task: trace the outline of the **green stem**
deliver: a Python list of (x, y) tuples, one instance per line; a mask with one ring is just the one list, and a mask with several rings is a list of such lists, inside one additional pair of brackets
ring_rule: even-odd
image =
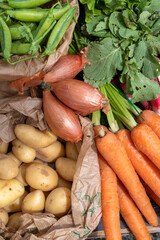
[[(111, 105), (110, 108), (110, 109), (106, 116), (107, 118), (108, 123), (111, 131), (113, 132), (117, 132), (119, 130), (119, 126), (117, 121), (115, 119), (112, 109)], [(106, 90), (105, 85), (104, 85), (99, 88), (99, 89), (105, 97), (109, 102), (110, 104), (110, 98), (109, 98)]]

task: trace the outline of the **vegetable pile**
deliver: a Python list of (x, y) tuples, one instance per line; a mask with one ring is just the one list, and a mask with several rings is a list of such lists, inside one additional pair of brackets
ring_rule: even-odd
[[(8, 2), (1, 3), (0, 8), (0, 29), (1, 51), (1, 57), (11, 64), (15, 64), (21, 61), (26, 60), (32, 58), (42, 57), (54, 53), (55, 48), (57, 47), (71, 22), (74, 16), (77, 7), (71, 7), (69, 2), (63, 6), (58, 2), (54, 4), (49, 8), (44, 8), (42, 5), (52, 0), (36, 1), (13, 1), (9, 0)], [(11, 62), (10, 57), (13, 55), (29, 55), (15, 62)]]
[(158, 226), (158, 218), (150, 201), (148, 195), (159, 205), (160, 194), (159, 190), (160, 184), (160, 167), (159, 163), (160, 161), (159, 157), (160, 141), (158, 132), (160, 123), (160, 116), (150, 110), (144, 110), (142, 113), (144, 120), (140, 117), (136, 121), (140, 123), (131, 130), (125, 129), (121, 129), (114, 133), (110, 131), (105, 127), (100, 125), (94, 127), (96, 139), (95, 139), (97, 148), (99, 155), (99, 159), (101, 179), (102, 219), (105, 234), (107, 239), (121, 239), (120, 228), (120, 220), (119, 215), (121, 214), (130, 229), (137, 239), (152, 239), (143, 220), (142, 215), (143, 215), (148, 223), (153, 226)]
[[(24, 124), (17, 124), (14, 129), (16, 137), (13, 141), (7, 144), (3, 142), (0, 146), (0, 214), (0, 218), (5, 225), (14, 229), (14, 231), (18, 230), (20, 223), (18, 219), (22, 214), (27, 213), (47, 212), (53, 214), (58, 218), (64, 216), (69, 210), (71, 206), (71, 190), (73, 179), (75, 172), (78, 153), (76, 146), (68, 142), (64, 143), (60, 142), (57, 135), (50, 131), (42, 131), (30, 125)], [(11, 150), (9, 150), (9, 146), (11, 143)]]
[[(85, 9), (85, 21), (81, 18), (74, 34), (74, 39), (71, 50), (88, 45), (89, 49), (87, 57), (92, 65), (86, 67), (84, 71), (84, 80), (88, 82), (95, 87), (99, 87), (106, 83), (110, 83), (115, 76), (120, 76), (120, 83), (126, 83), (126, 94), (132, 94), (132, 102), (147, 101), (152, 100), (157, 98), (160, 92), (158, 83), (150, 80), (157, 78), (160, 74), (160, 66), (158, 58), (160, 46), (159, 47), (160, 37), (160, 30), (159, 26), (160, 22), (160, 9), (159, 0), (145, 1), (140, 0), (136, 1), (125, 0), (119, 1), (89, 1), (80, 0), (82, 10)], [(81, 30), (79, 34), (79, 29)]]

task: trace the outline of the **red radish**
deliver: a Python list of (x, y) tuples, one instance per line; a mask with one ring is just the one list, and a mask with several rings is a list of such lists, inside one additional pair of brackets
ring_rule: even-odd
[(78, 73), (84, 69), (86, 65), (90, 64), (89, 60), (87, 60), (86, 56), (88, 52), (88, 46), (80, 51), (79, 55), (68, 55), (60, 57), (60, 58), (52, 68), (51, 71), (46, 74), (43, 81), (47, 83), (55, 82), (60, 81), (67, 79), (74, 78)]
[[(152, 110), (158, 114), (159, 116), (160, 114), (160, 94), (159, 94), (157, 99), (151, 100), (150, 103), (151, 101)], [(160, 76), (158, 77), (157, 78), (152, 81), (154, 81), (158, 82), (160, 86)]]
[(80, 115), (85, 116), (93, 112), (103, 108), (103, 110), (107, 113), (109, 109), (109, 105), (108, 101), (100, 91), (92, 86), (82, 81), (74, 79), (68, 79), (54, 83), (51, 84), (53, 88), (53, 90), (52, 90), (57, 97), (59, 99), (66, 105), (77, 112)]
[(80, 141), (82, 138), (82, 128), (79, 120), (75, 113), (69, 108), (62, 103), (54, 96), (52, 94), (48, 89), (44, 89), (43, 92), (43, 108), (45, 119), (48, 125), (53, 132), (58, 136), (66, 141), (73, 143), (76, 142)]

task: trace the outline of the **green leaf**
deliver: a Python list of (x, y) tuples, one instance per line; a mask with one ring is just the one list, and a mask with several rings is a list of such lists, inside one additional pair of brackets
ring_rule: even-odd
[(112, 13), (109, 18), (109, 28), (112, 33), (115, 37), (119, 37), (119, 29), (124, 27), (125, 29), (125, 26), (123, 18), (121, 13), (117, 11), (116, 11)]
[(147, 41), (140, 41), (138, 45), (135, 49), (135, 51), (134, 58), (135, 58), (139, 68), (140, 70), (142, 67), (142, 72), (147, 78), (152, 79), (153, 79), (159, 76), (160, 74), (160, 66), (159, 61), (153, 54), (153, 52), (150, 46)]
[(108, 28), (107, 25), (107, 19), (109, 18), (106, 18), (106, 15), (102, 14), (99, 16), (94, 16), (90, 22), (86, 24), (86, 29), (88, 33), (88, 34), (92, 35), (95, 30), (96, 29), (100, 28), (98, 26), (99, 24), (103, 24), (103, 30)]
[(159, 93), (160, 93), (160, 88), (158, 83), (154, 81), (153, 81), (146, 77), (139, 71), (135, 61), (136, 60), (132, 59), (131, 60), (125, 63), (125, 65), (124, 69), (122, 73), (122, 79), (119, 80), (124, 81), (125, 78), (126, 84), (126, 90), (127, 94), (128, 92), (132, 94), (132, 102), (135, 103), (141, 101), (149, 101), (157, 98)]
[(150, 46), (152, 50), (154, 56), (158, 56), (160, 53), (160, 35), (156, 37), (151, 35), (148, 35), (147, 42), (148, 40), (148, 43)]
[(146, 11), (150, 12), (151, 13), (155, 12), (156, 11), (160, 11), (160, 4), (159, 0), (153, 0), (150, 2), (151, 3), (147, 5), (149, 6), (145, 6), (143, 10)]
[(136, 23), (137, 17), (136, 13), (128, 9), (127, 9), (123, 11), (122, 10), (122, 14), (126, 27), (130, 29), (135, 30), (137, 29), (137, 25)]
[(85, 80), (97, 86), (101, 86), (103, 83), (111, 81), (115, 75), (117, 70), (119, 70), (119, 71), (123, 69), (123, 62), (122, 51), (120, 47), (118, 47), (114, 46), (114, 42), (112, 38), (106, 38), (100, 42), (95, 42), (90, 45), (89, 50), (87, 55), (87, 59), (90, 61), (91, 65), (87, 65), (84, 70), (84, 74)]

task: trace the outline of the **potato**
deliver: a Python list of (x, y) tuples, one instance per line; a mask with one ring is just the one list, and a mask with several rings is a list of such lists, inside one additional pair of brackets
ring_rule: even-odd
[(20, 217), (22, 216), (22, 212), (18, 212), (13, 214), (9, 217), (9, 220), (7, 226), (8, 227), (15, 229), (13, 230), (18, 230), (19, 226), (20, 228), (21, 222), (21, 218)]
[(78, 151), (75, 144), (69, 143), (71, 142), (66, 142), (66, 148), (65, 149), (66, 153), (66, 157), (72, 159), (76, 161), (78, 157)]
[(26, 145), (17, 139), (16, 139), (12, 141), (12, 151), (13, 153), (16, 157), (17, 158), (21, 161), (27, 163), (31, 162), (35, 159), (36, 155), (36, 151), (32, 148)]
[(8, 150), (9, 143), (6, 143), (2, 141), (0, 144), (0, 153), (5, 154), (9, 151)]
[(13, 153), (14, 152), (9, 152), (7, 155), (13, 159), (16, 163), (19, 167), (20, 166), (22, 162), (23, 161), (21, 161), (17, 158), (15, 156)]
[(18, 174), (19, 170), (18, 166), (14, 160), (6, 154), (0, 154), (0, 179), (10, 180), (11, 179), (15, 178)]
[(45, 130), (46, 131), (41, 131), (38, 129), (30, 125), (24, 124), (17, 124), (15, 127), (14, 131), (17, 138), (22, 142), (28, 146), (32, 147), (36, 149), (36, 148), (40, 148), (45, 147), (49, 145), (55, 141), (57, 140), (57, 136), (52, 132)]
[(66, 187), (70, 189), (71, 189), (72, 186), (72, 182), (68, 181), (64, 179), (58, 174), (58, 183), (57, 187)]
[(56, 170), (60, 176), (64, 179), (68, 181), (73, 181), (74, 173), (75, 175), (76, 166), (76, 162), (75, 160), (63, 157), (61, 157), (57, 159), (55, 164)]
[(3, 223), (5, 226), (8, 222), (9, 217), (7, 211), (5, 209), (1, 208), (0, 211), (0, 219)]
[(26, 168), (30, 165), (26, 163), (22, 163), (24, 164), (21, 164), (19, 168), (19, 172), (16, 178), (17, 180), (21, 182), (24, 186), (27, 186), (28, 184), (26, 181), (25, 176), (26, 172)]
[(6, 180), (1, 180), (0, 178), (0, 208), (2, 208), (8, 205), (24, 194), (25, 188), (24, 190), (24, 186), (16, 179)]
[(26, 173), (25, 177), (26, 181), (29, 185), (35, 189), (38, 189), (44, 191), (50, 191), (54, 189), (58, 184), (58, 175), (56, 171), (50, 167), (44, 164), (42, 164), (37, 162), (35, 163), (31, 163), (26, 169)]
[(46, 199), (45, 206), (45, 212), (53, 213), (56, 217), (61, 217), (65, 215), (67, 213), (71, 206), (71, 192), (68, 188), (62, 187), (58, 188), (57, 188), (50, 192), (50, 193)]
[(21, 211), (22, 209), (22, 204), (23, 200), (28, 193), (29, 192), (25, 191), (24, 194), (11, 203), (5, 207), (4, 208), (8, 213), (17, 212)]
[(65, 149), (62, 143), (58, 141), (55, 141), (55, 142), (46, 147), (42, 148), (36, 149), (36, 156), (37, 158), (42, 160), (46, 162), (55, 162), (55, 160), (59, 157), (65, 156)]
[(39, 190), (35, 190), (35, 191), (30, 192), (24, 199), (22, 203), (22, 212), (25, 213), (31, 213), (42, 212), (44, 208), (45, 202), (45, 196), (43, 192), (44, 191)]

